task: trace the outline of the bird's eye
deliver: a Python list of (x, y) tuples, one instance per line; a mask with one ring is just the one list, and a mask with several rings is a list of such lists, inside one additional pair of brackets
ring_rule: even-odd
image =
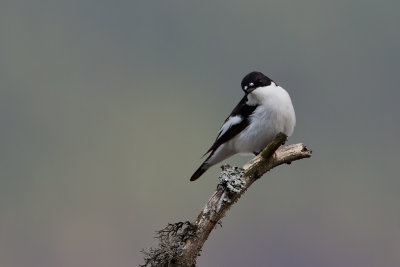
[(249, 85), (250, 87), (254, 86), (254, 83), (250, 83)]

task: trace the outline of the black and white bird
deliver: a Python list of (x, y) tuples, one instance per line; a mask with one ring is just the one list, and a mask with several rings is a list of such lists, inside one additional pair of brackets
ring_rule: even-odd
[(240, 83), (245, 95), (231, 113), (222, 126), (214, 143), (208, 151), (204, 155), (210, 153), (206, 159), (190, 178), (190, 182), (197, 179), (212, 166), (233, 155), (239, 153), (251, 153), (256, 155), (260, 153), (265, 147), (279, 132), (283, 132), (288, 136), (292, 135), (296, 121), (295, 114), (291, 99), (287, 91), (278, 85), (272, 80), (260, 72), (255, 71), (246, 75)]

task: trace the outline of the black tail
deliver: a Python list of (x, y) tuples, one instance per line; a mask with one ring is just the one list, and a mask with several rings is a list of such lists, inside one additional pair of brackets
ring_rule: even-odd
[(204, 175), (204, 172), (208, 170), (209, 167), (207, 165), (209, 164), (203, 163), (195, 172), (192, 176), (191, 175), (190, 181), (194, 181), (198, 179), (203, 173)]

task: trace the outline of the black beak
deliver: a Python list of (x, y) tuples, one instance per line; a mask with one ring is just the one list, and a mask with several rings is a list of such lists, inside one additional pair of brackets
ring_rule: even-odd
[(249, 87), (251, 88), (247, 88), (245, 91), (246, 94), (248, 94), (255, 90), (257, 88), (255, 87)]

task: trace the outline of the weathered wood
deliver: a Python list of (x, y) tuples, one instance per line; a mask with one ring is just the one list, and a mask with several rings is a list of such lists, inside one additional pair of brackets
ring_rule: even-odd
[[(197, 258), (200, 253), (202, 248), (210, 233), (225, 215), (230, 208), (252, 184), (264, 174), (273, 168), (283, 164), (289, 164), (294, 161), (311, 157), (312, 151), (308, 150), (303, 144), (297, 144), (286, 146), (281, 146), (286, 141), (287, 137), (284, 133), (280, 133), (274, 139), (261, 153), (245, 165), (243, 168), (223, 166), (223, 170), (221, 174), (219, 183), (216, 190), (207, 202), (198, 216), (195, 222), (189, 225), (191, 235), (186, 238), (183, 238), (179, 245), (179, 249), (173, 253), (174, 256), (161, 266), (195, 266)], [(146, 264), (142, 266), (156, 266)], [(175, 247), (172, 243), (171, 247)]]

